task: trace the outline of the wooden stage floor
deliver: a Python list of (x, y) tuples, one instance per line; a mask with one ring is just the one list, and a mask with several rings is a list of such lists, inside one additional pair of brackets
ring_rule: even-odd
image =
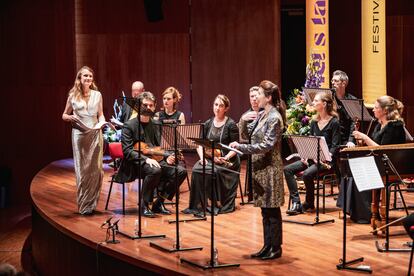
[[(166, 239), (138, 240), (131, 240), (121, 236), (116, 237), (122, 242), (114, 245), (104, 243), (106, 230), (100, 228), (101, 224), (110, 216), (120, 220), (119, 224), (120, 230), (132, 233), (136, 217), (137, 187), (136, 183), (126, 184), (126, 202), (127, 214), (122, 216), (121, 185), (115, 184), (108, 210), (104, 210), (112, 170), (106, 163), (104, 182), (96, 214), (89, 216), (82, 216), (77, 213), (75, 177), (72, 158), (51, 163), (37, 174), (31, 184), (31, 194), (35, 210), (55, 228), (74, 239), (118, 258), (125, 258), (128, 262), (146, 266), (146, 269), (168, 274), (173, 271), (185, 274), (209, 274), (232, 275), (236, 274), (251, 275), (333, 275), (354, 273), (346, 271), (338, 271), (336, 266), (342, 257), (342, 236), (343, 222), (339, 217), (340, 211), (336, 206), (333, 197), (327, 197), (327, 214), (321, 215), (321, 219), (335, 219), (336, 222), (313, 226), (283, 223), (283, 256), (278, 260), (263, 261), (249, 258), (249, 254), (261, 248), (262, 244), (262, 229), (260, 209), (249, 205), (239, 206), (240, 198), (237, 198), (237, 210), (233, 213), (216, 216), (215, 233), (220, 262), (231, 263), (240, 263), (240, 268), (228, 268), (211, 271), (204, 271), (186, 264), (180, 264), (180, 258), (186, 258), (203, 262), (208, 262), (210, 254), (210, 218), (206, 221), (180, 223), (182, 247), (202, 246), (204, 250), (175, 253), (165, 253), (149, 246), (149, 242), (153, 241), (171, 247), (175, 239), (175, 224), (169, 224), (168, 219), (174, 219), (175, 215), (152, 218), (143, 218), (143, 234), (166, 234)], [(406, 275), (410, 253), (378, 253), (375, 244), (375, 240), (385, 241), (370, 234), (370, 225), (359, 225), (348, 221), (347, 260), (364, 257), (364, 264), (371, 266), (375, 274), (390, 275)], [(391, 247), (400, 247), (409, 240), (402, 227), (392, 227)], [(185, 181), (181, 188), (181, 210), (187, 207), (189, 194), (188, 186)], [(305, 221), (313, 221), (315, 214), (311, 213), (288, 218)], [(288, 217), (285, 213), (287, 202), (282, 209), (283, 219)], [(244, 188), (244, 163), (241, 180)], [(286, 200), (289, 192), (285, 186)], [(180, 214), (182, 219), (190, 216)], [(410, 195), (405, 199), (411, 203)], [(188, 162), (190, 167), (194, 162)]]

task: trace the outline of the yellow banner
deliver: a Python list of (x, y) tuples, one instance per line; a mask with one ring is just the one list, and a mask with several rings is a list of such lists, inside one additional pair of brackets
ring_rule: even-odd
[(362, 55), (362, 92), (363, 98), (367, 104), (373, 104), (378, 97), (387, 94), (386, 85), (386, 0), (361, 0), (361, 10)]
[(319, 60), (319, 72), (322, 77), (321, 80), (321, 88), (330, 88), (329, 57), (329, 16), (328, 9), (329, 0), (306, 0), (306, 43), (307, 47), (306, 51), (307, 55), (307, 62), (308, 64), (311, 57), (315, 60)]

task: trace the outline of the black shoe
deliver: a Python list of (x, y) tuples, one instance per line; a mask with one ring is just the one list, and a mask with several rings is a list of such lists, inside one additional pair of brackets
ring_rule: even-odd
[(144, 205), (141, 209), (141, 213), (143, 216), (153, 218), (157, 216), (150, 210), (150, 209), (147, 205)]
[(282, 254), (282, 249), (280, 246), (277, 250), (273, 250), (273, 248), (271, 248), (271, 250), (265, 255), (260, 258), (263, 260), (267, 260), (280, 258)]
[(289, 215), (297, 215), (303, 213), (303, 207), (301, 203), (299, 202), (293, 202), (291, 209), (290, 209), (285, 212)]
[(186, 214), (195, 214), (200, 211), (197, 211), (199, 210), (187, 208), (183, 210), (182, 209), (181, 213)]
[(158, 200), (153, 204), (152, 211), (155, 213), (159, 213), (165, 215), (171, 215), (171, 211), (168, 210), (165, 206), (162, 201)]
[[(219, 208), (215, 207), (214, 210), (214, 216), (217, 216), (219, 212)], [(209, 206), (206, 208), (207, 212), (211, 214), (211, 207)]]
[(315, 209), (315, 207), (313, 203), (311, 204), (307, 202), (304, 202), (302, 205), (302, 209), (305, 213), (307, 210), (311, 210)]
[(261, 250), (257, 252), (250, 255), (253, 258), (260, 258), (268, 254), (271, 248), (271, 246), (264, 245)]

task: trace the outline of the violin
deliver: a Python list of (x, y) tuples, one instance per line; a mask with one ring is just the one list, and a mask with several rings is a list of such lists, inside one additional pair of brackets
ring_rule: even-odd
[[(160, 146), (151, 147), (147, 144), (143, 142), (138, 142), (133, 146), (134, 150), (139, 151), (140, 148), (141, 152), (141, 153), (159, 162), (165, 158), (163, 157), (167, 157), (171, 155), (171, 152), (163, 150)], [(184, 157), (181, 151), (178, 151), (178, 160), (184, 160)]]
[[(216, 158), (223, 157), (223, 152), (219, 149), (215, 148), (213, 152), (212, 149), (213, 148), (207, 148), (206, 146), (205, 150), (205, 154), (207, 158), (212, 159)], [(224, 167), (230, 167), (234, 164), (228, 161), (224, 161), (224, 159), (222, 165), (226, 166)]]
[[(360, 122), (358, 118), (356, 118), (355, 121), (355, 126), (354, 130), (356, 131), (360, 131)], [(361, 139), (356, 139), (357, 145), (358, 147), (363, 146), (364, 146), (364, 141)]]
[[(356, 118), (355, 121), (355, 131), (360, 131), (360, 123), (359, 119)], [(373, 121), (375, 120), (373, 119), (372, 119), (365, 134), (368, 135), (371, 129)], [(356, 139), (357, 143), (357, 146), (363, 146), (366, 144), (360, 139)]]

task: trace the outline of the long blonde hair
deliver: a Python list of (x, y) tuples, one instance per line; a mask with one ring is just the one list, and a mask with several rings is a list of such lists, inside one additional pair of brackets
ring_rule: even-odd
[(83, 67), (79, 69), (76, 76), (73, 87), (71, 88), (69, 92), (69, 96), (72, 96), (73, 99), (79, 100), (82, 95), (82, 86), (80, 81), (82, 72), (83, 70), (87, 70), (91, 72), (93, 77), (92, 84), (90, 85), (90, 89), (97, 90), (98, 90), (94, 78), (94, 72), (91, 68), (87, 66), (83, 66)]

